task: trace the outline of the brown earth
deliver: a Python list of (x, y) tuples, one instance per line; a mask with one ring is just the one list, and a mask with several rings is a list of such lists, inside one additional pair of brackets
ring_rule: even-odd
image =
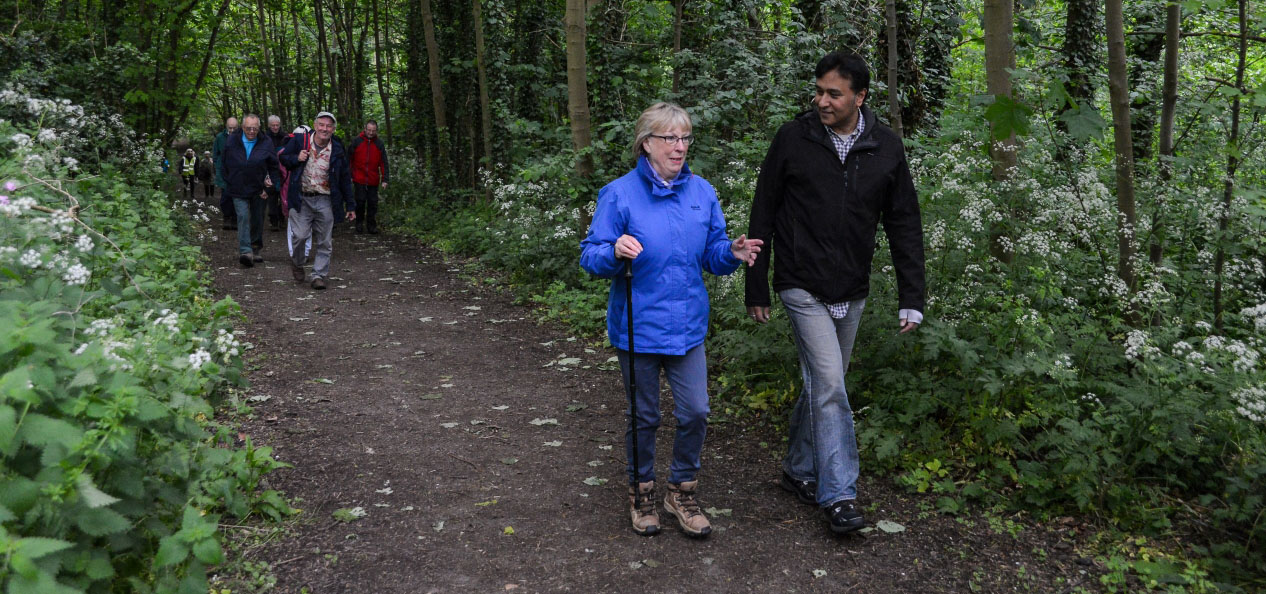
[[(1072, 520), (1044, 525), (975, 513), (955, 517), (932, 513), (934, 498), (909, 493), (886, 479), (863, 475), (859, 488), (870, 532), (834, 538), (818, 509), (800, 504), (777, 486), (779, 435), (766, 423), (717, 423), (710, 427), (701, 476), (701, 501), (713, 514), (715, 533), (705, 541), (687, 539), (673, 524), (657, 537), (640, 537), (629, 530), (622, 468), (623, 392), (608, 349), (569, 336), (566, 330), (536, 322), (536, 312), (501, 293), (468, 281), (462, 264), (399, 236), (354, 235), (346, 229), (336, 232), (330, 289), (319, 292), (293, 282), (282, 252), (282, 233), (266, 231), (265, 263), (246, 270), (236, 263), (235, 232), (224, 231), (208, 247), (216, 290), (239, 301), (246, 316), (239, 335), (254, 346), (246, 355), (250, 388), (241, 396), (254, 408), (241, 429), (294, 467), (271, 474), (269, 484), (295, 499), (302, 514), (274, 537), (240, 537), (238, 561), (269, 563), (279, 592), (347, 593), (516, 592), (853, 592), (857, 593), (1070, 592), (1079, 586), (1095, 591), (1101, 569), (1080, 555), (1080, 530)], [(671, 400), (666, 396), (659, 445), (660, 476), (666, 476), (665, 454), (671, 446)], [(351, 521), (336, 520), (334, 511), (360, 507), (367, 515)], [(881, 519), (905, 527), (900, 533), (873, 529)], [(234, 593), (249, 589), (229, 576), (219, 577)]]

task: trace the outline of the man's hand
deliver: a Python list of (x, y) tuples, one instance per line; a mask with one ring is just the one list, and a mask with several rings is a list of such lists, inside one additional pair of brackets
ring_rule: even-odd
[(626, 259), (633, 260), (639, 255), (643, 248), (639, 241), (631, 235), (626, 234), (619, 237), (615, 242), (614, 253), (617, 259)]
[(266, 176), (264, 180), (265, 187), (269, 188), (273, 188), (273, 183), (271, 177)]
[(748, 306), (747, 310), (749, 317), (759, 323), (763, 324), (768, 322), (770, 317), (770, 307), (766, 306)]
[(731, 249), (732, 255), (737, 259), (745, 263), (750, 267), (754, 264), (764, 242), (758, 239), (747, 239), (745, 233), (732, 242)]
[(381, 189), (386, 189), (388, 185), (388, 182), (384, 181), (380, 184)]
[(302, 162), (306, 161), (309, 155), (309, 150), (304, 149), (299, 152), (297, 159), (298, 161)]
[(356, 215), (354, 211), (348, 211), (346, 214), (346, 220), (350, 222), (350, 221), (354, 221), (356, 219)]
[(904, 318), (900, 320), (901, 329), (898, 334), (903, 334), (914, 330), (918, 328), (920, 324), (914, 322), (910, 322)]

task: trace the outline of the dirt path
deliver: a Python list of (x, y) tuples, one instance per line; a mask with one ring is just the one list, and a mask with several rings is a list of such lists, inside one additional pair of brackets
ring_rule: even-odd
[[(672, 524), (656, 538), (639, 537), (629, 530), (621, 468), (622, 391), (608, 351), (576, 340), (557, 328), (536, 324), (532, 310), (464, 282), (461, 266), (404, 239), (337, 232), (330, 288), (320, 293), (292, 281), (281, 253), (281, 233), (266, 232), (265, 263), (246, 270), (236, 264), (234, 232), (221, 231), (219, 241), (208, 245), (218, 292), (232, 295), (245, 310), (244, 338), (255, 346), (247, 355), (253, 417), (244, 430), (295, 468), (272, 474), (270, 485), (298, 498), (303, 514), (283, 538), (246, 549), (247, 558), (272, 563), (280, 592), (344, 593), (516, 592), (934, 592), (1071, 591), (1075, 584), (1095, 588), (1094, 568), (1079, 564), (1073, 528), (1021, 526), (977, 517), (952, 518), (930, 512), (934, 499), (909, 496), (887, 481), (864, 475), (859, 488), (870, 526), (885, 519), (905, 527), (905, 531), (831, 537), (818, 510), (800, 504), (776, 486), (778, 438), (768, 427), (714, 424), (705, 445), (700, 500), (715, 512), (713, 537), (704, 541), (687, 540)], [(367, 515), (350, 522), (335, 520), (334, 511), (360, 507)], [(660, 431), (661, 468), (671, 432), (667, 425)], [(672, 424), (670, 402), (665, 398), (665, 424)]]

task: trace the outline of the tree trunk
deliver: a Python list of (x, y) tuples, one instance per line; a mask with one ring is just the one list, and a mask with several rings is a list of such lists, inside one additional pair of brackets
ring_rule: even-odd
[(1122, 0), (1108, 0), (1105, 5), (1106, 26), (1109, 61), (1109, 86), (1114, 128), (1118, 217), (1118, 275), (1131, 294), (1135, 291), (1136, 279), (1133, 261), (1136, 252), (1135, 241), (1136, 214), (1135, 210), (1133, 153), (1130, 116), (1130, 104), (1122, 6)]
[[(1177, 85), (1179, 46), (1181, 39), (1181, 7), (1174, 1), (1167, 6), (1165, 58), (1162, 91), (1162, 101), (1159, 132), (1159, 172), (1162, 180), (1168, 182), (1171, 178), (1171, 161), (1175, 153), (1173, 134), (1177, 99)], [(1157, 266), (1162, 262), (1164, 245), (1164, 226), (1161, 222), (1163, 215), (1159, 207), (1153, 221), (1149, 251), (1149, 260), (1153, 266)]]
[[(472, 9), (473, 25), (475, 36), (475, 46), (479, 101), (481, 112), (481, 126), (484, 167), (491, 172), (493, 166), (491, 110), (486, 72), (486, 56), (482, 14), (480, 0), (472, 0)], [(485, 190), (485, 197), (491, 201), (491, 186)]]
[(392, 138), (391, 114), (389, 100), (389, 94), (384, 83), (383, 66), (384, 46), (384, 38), (381, 34), (379, 22), (379, 5), (378, 0), (373, 0), (373, 14), (375, 49), (375, 61), (377, 85), (384, 112), (385, 135), (389, 143)]
[(673, 0), (674, 8), (673, 57), (674, 55), (673, 68), (673, 76), (672, 91), (674, 95), (680, 92), (681, 65), (679, 60), (682, 47), (682, 29), (685, 0)]
[[(263, 54), (263, 63), (258, 71), (263, 75), (272, 69), (272, 62), (269, 47), (270, 44), (267, 31), (265, 13), (264, 0), (257, 0), (257, 12), (260, 42)], [(273, 83), (264, 85), (265, 93), (269, 103), (274, 106), (280, 104), (280, 99), (276, 94), (269, 92), (273, 90)], [(258, 108), (262, 117), (266, 117), (265, 111), (265, 107), (261, 105)]]
[[(1011, 0), (984, 0), (985, 62), (988, 93), (994, 97), (1012, 97), (1012, 81), (1008, 69), (1014, 68), (1015, 56), (1012, 41), (1013, 17), (1013, 4)], [(1017, 164), (1016, 139), (1013, 132), (1006, 138), (996, 141), (991, 134), (990, 156), (993, 164), (992, 176), (995, 181), (1002, 182), (1009, 180)], [(996, 224), (991, 227), (990, 251), (994, 258), (1008, 265), (1013, 262), (1014, 253), (1005, 230)]]
[(188, 116), (190, 108), (196, 101), (197, 96), (202, 90), (214, 52), (217, 41), (219, 31), (229, 4), (229, 0), (224, 0), (217, 12), (197, 80), (191, 93), (189, 101), (185, 105), (181, 113), (162, 140), (162, 146), (169, 146), (177, 130), (181, 128)]
[(438, 158), (438, 166), (437, 177), (446, 179), (450, 165), (448, 154), (448, 127), (446, 118), (445, 105), (441, 84), (440, 59), (438, 46), (436, 42), (433, 18), (431, 10), (430, 0), (420, 0), (425, 42), (427, 51), (430, 81)]
[(576, 173), (579, 178), (586, 179), (592, 176), (594, 169), (592, 158), (588, 153), (591, 142), (591, 127), (587, 88), (586, 43), (586, 0), (567, 0), (565, 18), (567, 70), (568, 104), (573, 147), (579, 156), (576, 163)]
[(899, 73), (900, 66), (898, 54), (896, 0), (885, 0), (887, 39), (887, 52), (888, 70), (887, 77), (890, 126), (900, 139), (904, 137), (901, 117)]
[(1241, 97), (1244, 92), (1244, 77), (1246, 66), (1247, 40), (1247, 0), (1238, 0), (1239, 37), (1238, 58), (1235, 81), (1235, 93), (1232, 100), (1231, 123), (1227, 146), (1227, 161), (1223, 202), (1218, 224), (1217, 246), (1214, 269), (1215, 278), (1214, 295), (1214, 320), (1216, 330), (1220, 335), (1223, 331), (1223, 274), (1226, 257), (1224, 245), (1228, 231), (1236, 178), (1239, 164), (1240, 139), (1239, 135), (1241, 104)]

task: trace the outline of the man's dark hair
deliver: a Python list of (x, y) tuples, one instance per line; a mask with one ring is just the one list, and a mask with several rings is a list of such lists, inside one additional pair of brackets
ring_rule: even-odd
[(371, 124), (377, 127), (378, 123), (374, 120), (370, 119), (365, 122), (365, 126), (367, 126)]
[(828, 54), (821, 59), (815, 67), (815, 78), (820, 78), (834, 70), (843, 78), (850, 81), (850, 87), (854, 94), (869, 88), (870, 73), (869, 68), (865, 60), (858, 54), (841, 51), (836, 51)]

